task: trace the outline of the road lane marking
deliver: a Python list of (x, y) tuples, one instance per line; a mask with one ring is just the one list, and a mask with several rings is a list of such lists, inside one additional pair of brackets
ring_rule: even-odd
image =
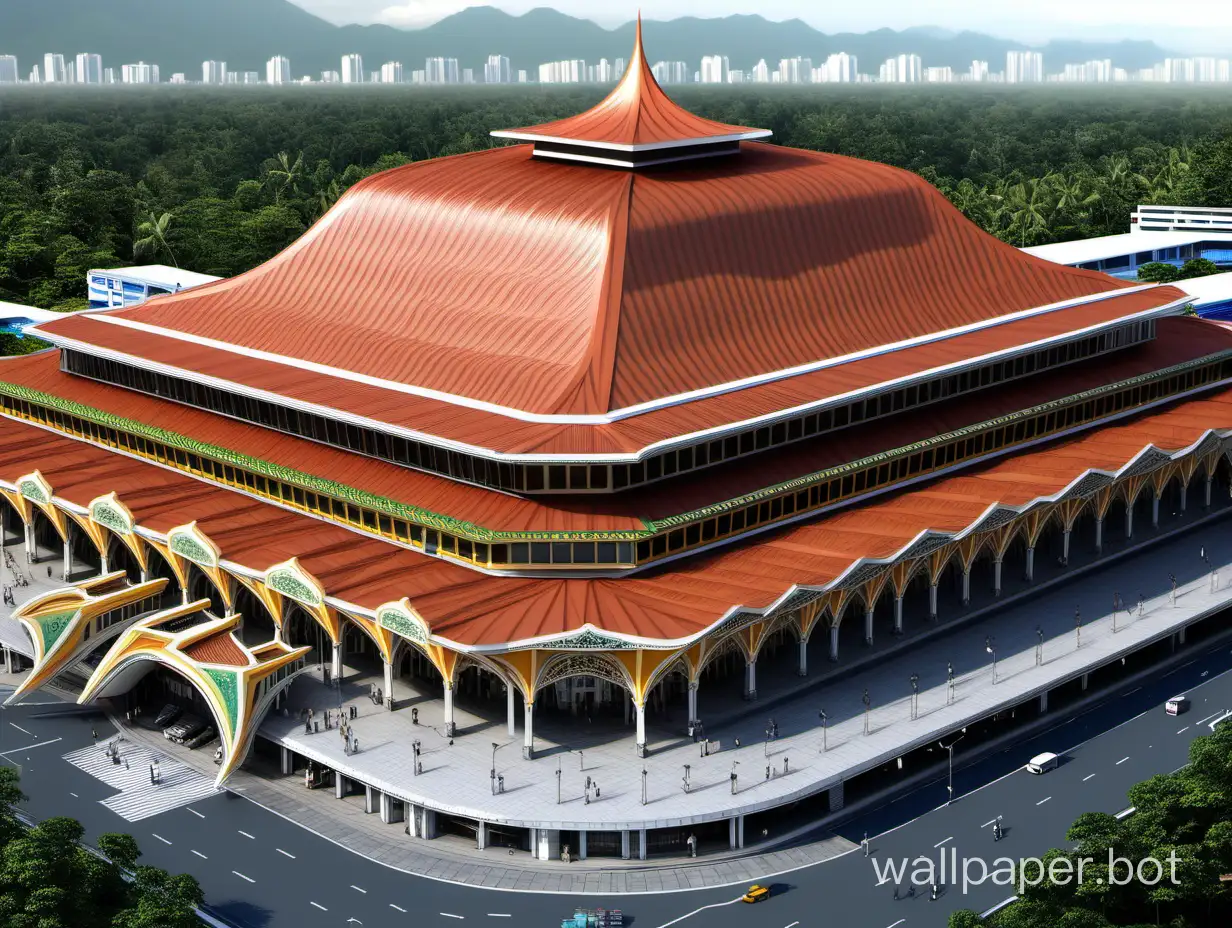
[(25, 729), (15, 723), (10, 722), (11, 726), (25, 733), (31, 737), (35, 737), (32, 733)]
[(192, 852), (195, 855), (203, 859), (208, 859), (208, 857), (202, 853), (194, 849)]
[(1115, 765), (1120, 765), (1127, 761), (1129, 758), (1129, 756), (1127, 756), (1118, 761), (1117, 761)]
[(1095, 777), (1097, 775), (1093, 773), (1083, 778), (1083, 782), (1085, 782)]
[(709, 909), (731, 905), (741, 901), (742, 896), (737, 896), (732, 899), (727, 901), (705, 905), (661, 925), (657, 928), (668, 928), (699, 913)]
[(327, 908), (313, 901), (309, 903), (320, 910), (324, 911), (328, 911)]
[(511, 917), (511, 913), (487, 913), (489, 917)]
[(238, 833), (252, 840), (255, 840), (254, 836), (242, 830), (238, 830)]
[(992, 824), (998, 820), (994, 818), (993, 820), (989, 820), (989, 821), (980, 826), (982, 828)]
[(1203, 724), (1221, 714), (1223, 710), (1221, 710), (1199, 720), (1194, 724), (1199, 725)]
[[(1122, 694), (1122, 697), (1126, 697), (1135, 693), (1143, 688), (1140, 686)], [(1187, 664), (1183, 666), (1188, 666)]]
[(296, 859), (296, 856), (280, 848), (275, 849), (280, 853), (287, 857), (291, 859)]
[(200, 818), (204, 819), (205, 817), (204, 815), (191, 808), (188, 808), (188, 811)]
[(406, 910), (394, 904), (390, 903), (390, 907), (395, 909), (405, 914), (407, 910)]
[(21, 748), (13, 749), (4, 752), (0, 752), (0, 756), (4, 756), (10, 754), (33, 749), (56, 743), (62, 741), (62, 738), (55, 738), (55, 739)]
[(888, 926), (888, 928), (895, 928), (900, 925), (907, 920), (902, 918)]
[(989, 917), (1017, 900), (1019, 896), (1015, 895), (1009, 897), (980, 914), (980, 919), (985, 919)]
[(1188, 730), (1190, 726), (1187, 726), (1177, 731), (1178, 735)]
[(77, 794), (74, 792), (70, 792), (69, 794), (75, 798), (79, 798), (78, 794)]
[(1136, 811), (1136, 806), (1132, 806), (1118, 813), (1113, 817), (1117, 820), (1121, 820), (1135, 813)]
[(351, 888), (364, 894), (367, 894), (367, 891), (351, 883)]
[(447, 917), (461, 920), (465, 918), (464, 916), (445, 912), (441, 912), (440, 915)]
[(1052, 798), (1051, 796), (1050, 796), (1043, 799), (1036, 803), (1037, 806), (1044, 804)]
[(170, 845), (172, 844), (172, 842), (155, 833), (151, 835), (165, 844)]
[(799, 921), (795, 921), (784, 927), (787, 928), (795, 928), (800, 924)]
[(940, 848), (940, 847), (953, 839), (953, 836), (949, 836), (941, 841), (934, 845), (934, 848)]
[(231, 871), (236, 875), (250, 883), (255, 883), (255, 880), (237, 871)]

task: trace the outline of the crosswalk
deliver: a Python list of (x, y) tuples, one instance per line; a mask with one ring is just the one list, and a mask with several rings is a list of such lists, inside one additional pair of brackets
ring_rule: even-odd
[[(64, 759), (118, 791), (116, 795), (102, 800), (102, 804), (127, 821), (134, 822), (213, 796), (217, 792), (211, 779), (174, 760), (122, 739), (119, 743), (121, 763), (116, 765), (107, 754), (104, 744), (95, 744), (64, 755)], [(149, 767), (156, 759), (159, 763), (161, 782), (156, 785), (150, 783)]]

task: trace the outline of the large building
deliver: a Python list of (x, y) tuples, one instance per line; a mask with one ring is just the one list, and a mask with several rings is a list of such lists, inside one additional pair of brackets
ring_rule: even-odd
[[(370, 756), (392, 758), (369, 789), (407, 805), (410, 834), (430, 833), (426, 813), (484, 819), (538, 848), (619, 801), (570, 805), (571, 825), (546, 825), (522, 792), (518, 814), (482, 811), (505, 798), (488, 774), (487, 738), (457, 731), (456, 699), (489, 700), (541, 782), (551, 782), (558, 760), (536, 760), (536, 724), (628, 718), (627, 754), (639, 767), (648, 751), (647, 714), (674, 704), (680, 741), (719, 691), (756, 699), (758, 660), (785, 646), (792, 674), (850, 659), (872, 643), (961, 612), (976, 586), (1001, 594), (1004, 569), (1032, 584), (1037, 561), (1063, 571), (1075, 544), (1097, 549), (1143, 506), (1159, 520), (1159, 500), (1226, 500), (1232, 407), (1232, 331), (1181, 315), (1185, 293), (1045, 262), (982, 233), (918, 175), (873, 162), (769, 144), (770, 131), (705, 120), (676, 106), (654, 80), (640, 46), (620, 84), (592, 110), (547, 124), (494, 132), (508, 146), (409, 164), (360, 181), (296, 244), (251, 272), (123, 308), (83, 311), (33, 328), (54, 350), (0, 361), (0, 539), (75, 576), (17, 609), (34, 666), (16, 698), (75, 666), (88, 674), (80, 700), (119, 699), (138, 687), (142, 706), (190, 700), (219, 727), (224, 781), (259, 737), (282, 751), (285, 774), (322, 744), (294, 741), (304, 721), (266, 714), (315, 662), (329, 681), (366, 666), (388, 700), (396, 680), (414, 677), (440, 695), (435, 708), (406, 728)], [(643, 832), (708, 822), (726, 825), (733, 803), (785, 804), (827, 788), (806, 774), (779, 777), (730, 797), (725, 788), (677, 795), (670, 805), (633, 810), (601, 828)], [(481, 774), (419, 775), (418, 738), (480, 739)], [(745, 755), (756, 782), (762, 746)]]
[(19, 82), (19, 71), (18, 60), (15, 56), (9, 55), (0, 55), (0, 84), (15, 84)]
[(75, 78), (77, 83), (88, 84), (103, 84), (103, 68), (101, 55), (90, 53), (80, 53), (76, 55), (75, 70)]

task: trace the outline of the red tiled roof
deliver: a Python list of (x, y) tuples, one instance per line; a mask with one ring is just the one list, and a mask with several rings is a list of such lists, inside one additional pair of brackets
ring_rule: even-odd
[(742, 459), (640, 489), (633, 494), (517, 497), (406, 468), (59, 371), (57, 351), (0, 360), (0, 382), (19, 385), (204, 442), (497, 531), (610, 531), (643, 529), (647, 520), (658, 520), (749, 493), (771, 485), (1066, 396), (1138, 376), (1232, 348), (1232, 332), (1189, 316), (1160, 319), (1157, 338), (1146, 344), (1034, 376), (885, 420), (877, 420), (782, 448), (774, 454)]
[(247, 666), (249, 662), (244, 652), (236, 643), (229, 632), (221, 632), (196, 642), (184, 649), (185, 655), (196, 662), (236, 666)]
[(924, 485), (907, 491), (630, 576), (615, 578), (533, 579), (487, 575), (362, 535), (6, 418), (0, 418), (0, 477), (10, 482), (38, 467), (59, 497), (83, 506), (95, 497), (115, 490), (140, 524), (159, 532), (192, 520), (219, 546), (225, 559), (261, 572), (293, 556), (322, 583), (328, 595), (367, 609), (407, 596), (437, 635), (463, 645), (490, 645), (576, 630), (587, 623), (613, 633), (653, 639), (678, 639), (700, 633), (736, 607), (768, 608), (794, 585), (824, 586), (863, 558), (891, 558), (923, 531), (964, 532), (994, 505), (1020, 506), (1063, 490), (1090, 469), (1119, 470), (1150, 444), (1172, 452), (1189, 447), (1211, 429), (1232, 429), (1232, 390), (1222, 390)]

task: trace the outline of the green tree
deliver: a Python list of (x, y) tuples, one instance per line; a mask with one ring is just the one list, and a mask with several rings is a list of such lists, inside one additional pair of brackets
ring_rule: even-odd
[(163, 212), (160, 216), (150, 212), (137, 228), (138, 238), (134, 240), (133, 253), (135, 259), (140, 259), (147, 254), (155, 256), (165, 252), (176, 268), (180, 267), (168, 240), (168, 233), (172, 225), (173, 213)]
[(1163, 262), (1149, 262), (1139, 266), (1137, 278), (1140, 281), (1154, 283), (1170, 283), (1179, 279), (1180, 273), (1179, 269), (1173, 265)]
[(1190, 259), (1184, 262), (1179, 271), (1178, 279), (1186, 279), (1207, 276), (1220, 273), (1220, 270), (1216, 264), (1208, 259), (1199, 257)]

